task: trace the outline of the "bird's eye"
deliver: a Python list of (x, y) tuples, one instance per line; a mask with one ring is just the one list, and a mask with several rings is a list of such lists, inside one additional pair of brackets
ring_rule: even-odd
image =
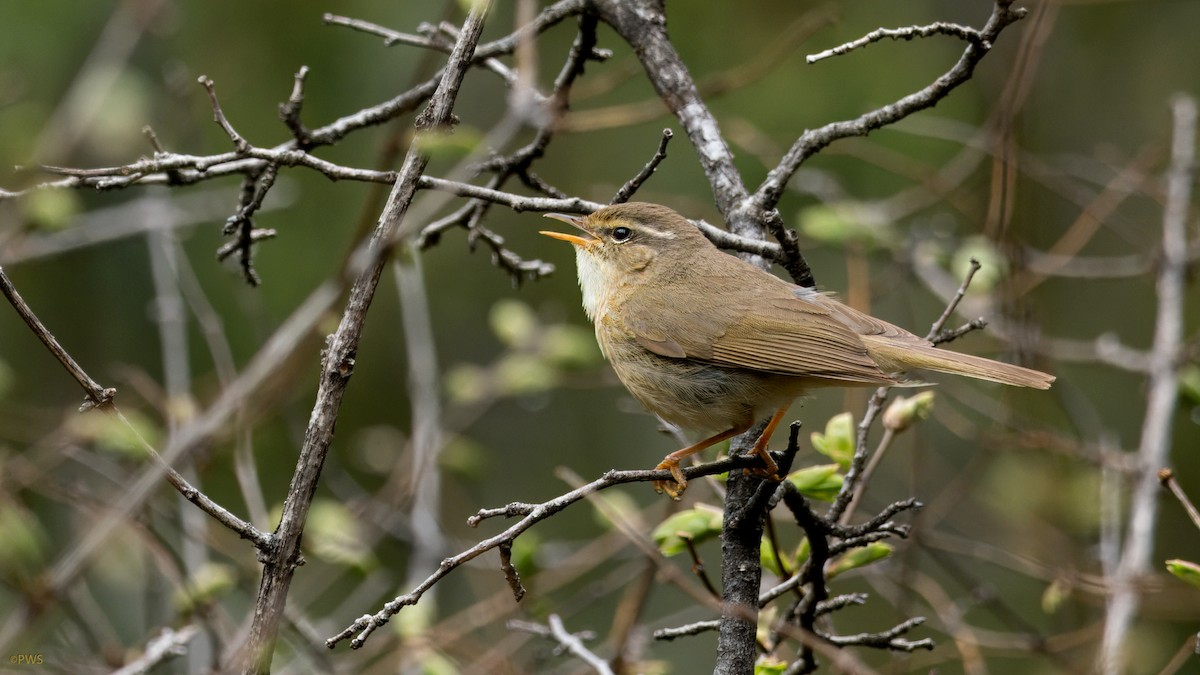
[(618, 227), (614, 228), (611, 235), (613, 240), (617, 242), (624, 242), (632, 238), (633, 232), (630, 228), (622, 226)]

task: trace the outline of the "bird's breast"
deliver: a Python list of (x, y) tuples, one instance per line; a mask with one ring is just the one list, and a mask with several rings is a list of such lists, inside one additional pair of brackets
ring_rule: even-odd
[(805, 387), (801, 379), (720, 366), (697, 359), (665, 357), (647, 350), (611, 315), (596, 321), (597, 338), (603, 352), (629, 393), (652, 413), (687, 430), (709, 433), (753, 423), (801, 394)]

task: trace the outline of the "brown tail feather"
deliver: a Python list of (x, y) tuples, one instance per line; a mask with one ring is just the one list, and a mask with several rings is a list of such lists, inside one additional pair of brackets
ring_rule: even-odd
[(1042, 372), (981, 357), (939, 349), (931, 345), (911, 342), (898, 342), (891, 338), (879, 336), (862, 336), (870, 357), (876, 360), (885, 371), (904, 371), (912, 369), (924, 369), (961, 375), (1016, 386), (1048, 389), (1056, 377)]

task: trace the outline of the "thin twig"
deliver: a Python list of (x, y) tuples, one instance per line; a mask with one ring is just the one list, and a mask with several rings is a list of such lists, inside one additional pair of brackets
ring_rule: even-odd
[(978, 30), (957, 24), (945, 22), (936, 22), (932, 24), (893, 29), (882, 28), (872, 31), (861, 38), (827, 50), (806, 57), (806, 62), (811, 64), (824, 59), (845, 54), (851, 51), (888, 38), (895, 40), (909, 40), (937, 35), (948, 35), (978, 45), (984, 49), (989, 49), (991, 45), (986, 42)]
[(86, 400), (80, 408), (81, 412), (97, 407), (106, 408), (110, 406), (116, 393), (116, 388), (105, 388), (90, 377), (70, 354), (66, 351), (35, 314), (16, 289), (2, 267), (0, 267), (0, 290), (35, 335), (85, 391)]
[(940, 334), (949, 318), (957, 308), (964, 297), (975, 275), (981, 267), (981, 263), (973, 256), (970, 260), (970, 265), (961, 284), (941, 315), (932, 325), (926, 336), (926, 340), (932, 340)]
[(821, 634), (821, 637), (838, 646), (849, 646), (854, 645), (875, 647), (898, 651), (912, 652), (918, 649), (932, 650), (935, 646), (932, 640), (928, 638), (914, 641), (905, 640), (898, 637), (925, 622), (925, 618), (917, 617), (905, 621), (889, 630), (877, 633), (863, 633), (852, 635), (840, 636)]
[(163, 628), (160, 633), (148, 642), (142, 655), (135, 660), (112, 672), (111, 675), (141, 675), (153, 669), (171, 657), (181, 656), (187, 653), (187, 644), (201, 631), (196, 624), (189, 624), (177, 630), (170, 628)]
[(656, 152), (643, 168), (620, 188), (612, 199), (610, 204), (618, 204), (627, 202), (648, 178), (654, 173), (658, 166), (667, 156), (667, 147), (674, 134), (670, 128), (664, 128)]
[(1022, 8), (1012, 9), (1013, 0), (995, 0), (991, 14), (984, 27), (978, 30), (979, 40), (970, 42), (955, 65), (925, 87), (896, 101), (850, 120), (834, 122), (803, 132), (751, 197), (756, 209), (762, 211), (773, 209), (778, 203), (789, 180), (806, 160), (834, 141), (851, 136), (859, 136), (894, 123), (916, 112), (932, 106), (944, 98), (955, 88), (970, 79), (976, 67), (989, 52), (995, 41), (1006, 28), (1026, 16), (1027, 10)]
[(280, 118), (292, 133), (293, 138), (300, 149), (309, 149), (312, 143), (310, 132), (303, 124), (300, 118), (301, 111), (304, 100), (304, 87), (309, 68), (305, 64), (296, 72), (293, 79), (293, 89), (287, 100), (279, 106), (279, 112)]
[(691, 572), (697, 576), (703, 585), (713, 598), (720, 598), (720, 593), (713, 584), (706, 571), (705, 566), (692, 538), (689, 536), (682, 537), (692, 561)]
[(670, 641), (682, 637), (697, 635), (706, 632), (718, 630), (720, 624), (720, 620), (706, 620), (697, 622), (674, 628), (670, 628), (658, 629), (654, 631), (653, 636), (656, 640)]
[(1193, 503), (1182, 488), (1174, 478), (1174, 472), (1170, 469), (1164, 468), (1157, 473), (1162, 486), (1170, 491), (1180, 503), (1188, 514), (1194, 525), (1200, 528), (1200, 512)]
[(566, 630), (559, 616), (552, 613), (548, 618), (548, 624), (544, 625), (532, 622), (516, 620), (510, 620), (507, 624), (510, 629), (526, 632), (541, 636), (553, 638), (559, 645), (555, 653), (567, 652), (582, 660), (600, 675), (613, 675), (613, 671), (606, 661), (600, 658), (583, 644), (583, 640), (590, 640), (595, 638), (595, 634), (590, 631), (574, 634)]
[(500, 567), (511, 590), (515, 601), (520, 602), (524, 596), (526, 592), (521, 582), (518, 572), (511, 562), (512, 548), (512, 542), (500, 543), (497, 548), (500, 556)]
[(0, 290), (35, 334), (84, 389), (87, 397), (79, 412), (85, 412), (93, 408), (98, 408), (111, 415), (121, 423), (136, 439), (143, 452), (162, 470), (168, 482), (188, 500), (238, 535), (252, 542), (261, 551), (267, 551), (272, 543), (270, 535), (259, 530), (251, 524), (239, 518), (192, 485), (180, 474), (143, 438), (138, 430), (113, 403), (116, 390), (112, 388), (104, 388), (93, 380), (60, 344), (48, 330), (16, 290), (4, 270), (0, 266)]
[(965, 324), (957, 328), (948, 330), (944, 330), (929, 338), (932, 343), (936, 345), (940, 345), (948, 343), (957, 339), (971, 332), (985, 329), (988, 325), (988, 321), (980, 317), (971, 320)]
[(214, 82), (208, 76), (202, 75), (197, 80), (205, 90), (209, 98), (213, 111), (214, 120), (230, 138), (239, 154), (244, 152), (249, 148), (249, 144), (233, 127), (224, 114), (216, 94)]

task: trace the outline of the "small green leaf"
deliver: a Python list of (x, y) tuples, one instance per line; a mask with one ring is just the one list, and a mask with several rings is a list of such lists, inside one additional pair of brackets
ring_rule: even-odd
[(720, 509), (706, 504), (698, 504), (694, 507), (672, 515), (657, 526), (652, 533), (652, 539), (663, 555), (670, 557), (687, 550), (686, 540), (698, 543), (706, 539), (717, 536), (721, 531), (723, 515)]
[(492, 330), (499, 339), (506, 345), (513, 348), (522, 348), (529, 347), (535, 339), (539, 330), (539, 324), (536, 316), (532, 309), (523, 302), (513, 299), (503, 299), (494, 304), (489, 313), (489, 323)]
[(416, 142), (420, 150), (435, 158), (444, 157), (452, 160), (460, 158), (475, 149), (482, 139), (482, 135), (476, 129), (460, 124), (454, 128), (453, 132), (426, 133), (417, 136)]
[(814, 432), (811, 437), (813, 447), (819, 452), (833, 459), (843, 471), (848, 470), (854, 453), (854, 425), (852, 413), (845, 412), (831, 418), (827, 423), (825, 433)]
[(568, 324), (558, 324), (547, 328), (542, 338), (541, 351), (549, 362), (555, 366), (564, 370), (578, 370), (595, 366), (603, 360), (593, 332), (579, 326)]
[(962, 245), (955, 251), (950, 268), (958, 279), (964, 278), (970, 269), (972, 257), (982, 265), (972, 278), (970, 292), (985, 292), (993, 289), (1006, 275), (1006, 264), (1004, 256), (997, 249), (991, 240), (983, 236), (974, 236), (966, 238)]
[(1179, 559), (1166, 560), (1166, 567), (1171, 574), (1184, 581), (1194, 586), (1200, 587), (1200, 566), (1196, 563)]
[(1194, 404), (1200, 404), (1200, 366), (1194, 365), (1189, 365), (1180, 370), (1179, 377), (1179, 383), (1180, 393), (1187, 398)]
[(778, 558), (774, 552), (769, 538), (764, 536), (760, 541), (760, 563), (763, 568), (778, 577), (783, 578), (785, 575), (784, 570), (780, 568), (779, 562), (782, 560), (783, 564), (790, 569), (795, 567), (788, 555), (784, 552), (780, 550)]
[(556, 386), (559, 381), (558, 372), (544, 360), (536, 355), (523, 353), (510, 353), (502, 357), (496, 365), (495, 374), (499, 392), (509, 395), (525, 395), (543, 392)]
[(464, 478), (479, 479), (486, 477), (488, 466), (489, 456), (485, 448), (479, 443), (467, 437), (459, 435), (448, 441), (437, 457), (439, 467)]
[(47, 536), (41, 525), (31, 512), (14, 504), (0, 504), (0, 544), (0, 573), (9, 583), (34, 577), (42, 566), (47, 552)]
[(824, 501), (832, 501), (841, 489), (844, 478), (839, 472), (839, 464), (827, 464), (807, 467), (794, 471), (788, 475), (788, 480), (803, 494), (808, 497)]
[(1041, 605), (1043, 612), (1049, 615), (1055, 614), (1062, 606), (1064, 602), (1070, 598), (1072, 594), (1072, 587), (1067, 581), (1061, 578), (1057, 578), (1050, 584), (1046, 588), (1041, 597)]
[(632, 522), (639, 517), (641, 510), (637, 502), (629, 492), (610, 490), (593, 496), (594, 503), (593, 516), (596, 523), (603, 528), (611, 530), (614, 522)]
[(204, 565), (180, 588), (175, 591), (172, 601), (179, 614), (189, 615), (201, 607), (207, 606), (236, 586), (237, 577), (234, 568), (228, 565), (210, 562)]
[(827, 571), (827, 578), (831, 578), (857, 568), (863, 567), (889, 557), (893, 551), (893, 546), (884, 542), (874, 542), (863, 547), (853, 549), (832, 562)]
[(393, 631), (402, 638), (418, 638), (426, 634), (437, 620), (437, 611), (434, 603), (417, 603), (414, 605), (406, 607), (404, 611), (400, 612), (393, 618), (394, 626)]
[(308, 515), (305, 537), (305, 543), (315, 556), (332, 563), (368, 572), (377, 562), (366, 541), (362, 526), (357, 517), (341, 502), (328, 499), (318, 499), (313, 502)]
[(123, 415), (129, 424), (115, 416), (93, 411), (70, 418), (68, 425), (71, 431), (82, 439), (93, 443), (102, 450), (134, 459), (145, 459), (148, 455), (145, 443), (153, 448), (159, 439), (159, 430), (147, 416), (135, 410), (126, 410)]
[(799, 229), (805, 235), (820, 242), (832, 244), (844, 244), (851, 242), (876, 246), (887, 246), (894, 238), (894, 233), (890, 224), (878, 216), (876, 211), (856, 202), (835, 202), (815, 205), (804, 208), (798, 214)]
[(538, 572), (540, 568), (537, 557), (538, 552), (543, 544), (542, 537), (536, 532), (525, 532), (513, 542), (510, 562), (517, 571), (520, 577), (525, 578), (531, 577)]
[(454, 402), (465, 404), (476, 403), (484, 399), (489, 395), (491, 388), (490, 378), (486, 370), (478, 365), (466, 363), (462, 363), (451, 367), (445, 377), (445, 388), (449, 399)]
[(786, 671), (788, 664), (776, 657), (769, 655), (760, 655), (757, 660), (754, 666), (754, 675), (781, 675)]
[(806, 536), (800, 542), (793, 557), (796, 566), (802, 565), (809, 560), (811, 553), (811, 546), (809, 541)]
[(898, 433), (904, 431), (913, 424), (927, 418), (931, 412), (935, 396), (934, 391), (924, 391), (910, 397), (899, 397), (889, 405), (882, 417), (884, 427)]
[(66, 228), (82, 207), (80, 198), (76, 192), (71, 190), (40, 190), (30, 194), (21, 201), (22, 209), (26, 218), (32, 222), (36, 227), (47, 230), (60, 230)]
[(421, 675), (458, 675), (462, 672), (451, 659), (439, 651), (429, 651), (420, 656), (419, 666)]

